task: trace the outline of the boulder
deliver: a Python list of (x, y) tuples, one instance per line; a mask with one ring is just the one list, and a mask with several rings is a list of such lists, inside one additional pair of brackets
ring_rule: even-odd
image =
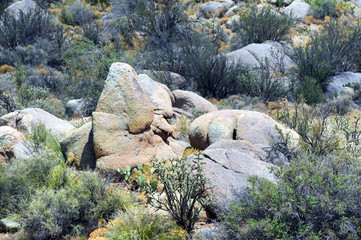
[[(263, 177), (275, 183), (275, 179), (269, 168), (275, 165), (273, 165), (264, 161), (268, 155), (264, 151), (248, 141), (244, 140), (224, 140), (215, 143), (210, 146), (204, 151), (203, 160), (205, 163), (203, 173), (209, 180), (206, 186), (208, 193), (212, 195), (212, 201), (207, 210), (218, 216), (223, 213), (228, 209), (230, 203), (234, 202), (246, 193), (246, 187), (250, 185), (247, 180), (251, 176)], [(191, 155), (192, 160), (195, 156)]]
[(37, 6), (36, 2), (31, 0), (20, 0), (22, 1), (18, 1), (10, 5), (7, 9), (9, 12), (17, 16), (21, 10), (22, 11), (25, 13), (36, 8)]
[(308, 13), (310, 9), (310, 5), (300, 0), (295, 0), (297, 1), (294, 1), (288, 6), (284, 9), (284, 14), (285, 14), (290, 17), (296, 19), (304, 18)]
[(356, 7), (361, 8), (361, 0), (353, 0), (351, 1)]
[(154, 107), (145, 92), (134, 69), (130, 65), (123, 63), (113, 63), (110, 68), (108, 76), (105, 82), (104, 88), (97, 105), (96, 112), (100, 112), (118, 115), (126, 114), (129, 120), (129, 132), (134, 134), (142, 132), (149, 127), (153, 120), (154, 111)]
[(227, 59), (229, 62), (233, 62), (245, 65), (253, 69), (257, 69), (260, 68), (261, 64), (265, 65), (265, 62), (268, 61), (270, 72), (279, 72), (288, 71), (292, 68), (297, 66), (292, 59), (287, 55), (287, 49), (281, 44), (277, 42), (270, 41), (268, 42), (259, 44), (255, 43), (248, 45), (242, 48), (226, 54)]
[(188, 88), (187, 80), (182, 76), (180, 74), (168, 71), (154, 71), (144, 70), (143, 73), (147, 75), (152, 79), (156, 80), (158, 82), (163, 83), (167, 86), (172, 90), (180, 89), (184, 90)]
[(342, 95), (343, 92), (347, 92), (348, 91), (347, 87), (351, 87), (355, 84), (361, 84), (361, 73), (346, 72), (342, 72), (342, 73), (332, 77), (328, 80), (329, 84), (327, 85), (326, 92), (332, 95), (333, 95), (337, 96)]
[(192, 122), (189, 129), (189, 137), (191, 146), (195, 148), (203, 150), (212, 144), (222, 140), (246, 140), (260, 147), (268, 147), (280, 140), (280, 136), (275, 127), (277, 126), (285, 134), (289, 132), (294, 140), (298, 140), (298, 134), (286, 128), (267, 115), (256, 111), (238, 110), (222, 110), (205, 114), (199, 117)]
[(63, 152), (67, 160), (68, 165), (72, 165), (78, 167), (76, 168), (85, 169), (89, 168), (94, 169), (96, 165), (96, 160), (94, 151), (93, 142), (92, 122), (88, 122), (81, 127), (77, 129), (67, 136), (60, 144)]
[(151, 125), (151, 128), (152, 130), (155, 134), (160, 136), (165, 141), (168, 137), (172, 135), (174, 131), (173, 128), (166, 120), (162, 115), (156, 115), (155, 113), (154, 118), (154, 119)]
[(199, 13), (203, 16), (207, 16), (210, 14), (211, 16), (219, 13), (220, 11), (227, 12), (227, 10), (235, 4), (232, 0), (222, 0), (218, 1), (212, 1), (199, 5)]
[(74, 99), (68, 101), (65, 107), (65, 114), (67, 119), (77, 119), (90, 116), (92, 111), (96, 110), (95, 109), (95, 104), (91, 102), (88, 102), (82, 99)]
[(125, 115), (119, 116), (112, 114), (96, 112), (93, 112), (93, 123), (94, 145), (94, 149), (97, 160), (97, 168), (108, 171), (112, 171), (124, 168), (127, 166), (135, 167), (139, 164), (145, 164), (150, 162), (150, 160), (157, 156), (157, 152), (156, 145), (162, 142), (162, 138), (156, 138), (156, 136), (153, 132), (150, 127), (142, 132), (137, 134), (131, 134), (129, 131), (129, 120)]
[(148, 75), (142, 74), (141, 73), (138, 77), (141, 84), (154, 107), (154, 111), (156, 114), (164, 116), (166, 118), (170, 118), (173, 116), (172, 103), (170, 95), (171, 93), (167, 86), (164, 85), (151, 79)]
[(183, 110), (191, 114), (193, 110), (200, 111), (206, 113), (219, 110), (217, 109), (218, 108), (204, 98), (195, 93), (188, 91), (179, 90), (175, 90), (171, 93), (173, 93), (175, 100), (173, 107), (182, 109)]
[(75, 130), (75, 127), (69, 123), (56, 117), (45, 111), (41, 109), (35, 108), (28, 108), (23, 110), (19, 110), (8, 114), (1, 117), (1, 119), (5, 121), (7, 125), (18, 130), (22, 132), (29, 133), (31, 132), (32, 128), (40, 124), (44, 124), (48, 130), (49, 130), (54, 134), (61, 140), (68, 134), (74, 130)]
[(13, 146), (20, 142), (24, 140), (24, 138), (23, 134), (19, 132), (15, 129), (8, 126), (3, 126), (1, 127), (0, 128), (0, 162), (6, 162), (13, 157), (14, 157), (14, 153), (11, 150), (12, 146)]

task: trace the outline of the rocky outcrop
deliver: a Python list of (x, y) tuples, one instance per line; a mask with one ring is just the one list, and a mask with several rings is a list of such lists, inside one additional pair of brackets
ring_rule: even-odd
[(179, 90), (175, 90), (172, 92), (176, 101), (173, 103), (173, 107), (178, 108), (191, 114), (194, 110), (206, 113), (219, 110), (217, 109), (218, 108), (204, 98), (195, 93), (188, 91)]
[(299, 19), (304, 17), (307, 16), (308, 13), (310, 9), (310, 5), (300, 0), (295, 0), (297, 1), (294, 1), (288, 6), (284, 9), (284, 14), (285, 14), (290, 17), (295, 19)]
[(329, 82), (328, 86), (327, 87), (326, 92), (332, 95), (338, 96), (343, 94), (349, 92), (349, 87), (351, 87), (356, 84), (361, 84), (361, 73), (345, 72), (343, 72), (339, 74), (330, 78), (328, 82)]
[(49, 113), (41, 109), (35, 108), (28, 108), (23, 110), (19, 110), (5, 115), (0, 118), (5, 121), (6, 125), (25, 133), (30, 133), (32, 129), (39, 124), (44, 124), (48, 130), (49, 130), (54, 134), (61, 140), (68, 134), (75, 130), (75, 127), (69, 123), (56, 117)]
[(255, 70), (261, 67), (261, 65), (266, 66), (266, 61), (268, 64), (268, 66), (271, 72), (286, 72), (296, 66), (293, 60), (287, 55), (287, 51), (286, 47), (281, 44), (277, 42), (269, 41), (270, 42), (260, 44), (256, 43), (251, 44), (246, 46), (242, 48), (226, 54), (227, 61), (231, 63), (235, 63), (245, 65)]
[(154, 107), (145, 92), (134, 69), (130, 65), (123, 63), (113, 63), (110, 69), (104, 88), (97, 105), (96, 112), (100, 112), (112, 114), (119, 116), (119, 115), (126, 114), (129, 120), (129, 132), (134, 134), (142, 132), (149, 127), (153, 120), (154, 111)]
[(93, 169), (96, 165), (96, 161), (93, 144), (93, 140), (92, 123), (88, 122), (81, 127), (77, 129), (67, 136), (60, 144), (65, 157), (66, 157), (69, 166), (70, 165), (75, 166), (80, 169), (86, 169), (88, 168)]
[(140, 81), (134, 70), (129, 65), (121, 63), (114, 63), (112, 65), (96, 110), (92, 115), (94, 153), (97, 160), (97, 168), (107, 171), (112, 171), (129, 166), (134, 167), (140, 164), (148, 164), (152, 158), (168, 158), (180, 156), (173, 152), (169, 139), (172, 135), (173, 129), (166, 120), (166, 117), (170, 117), (173, 115), (169, 93), (164, 86), (155, 82), (146, 75), (142, 75)]
[(203, 150), (212, 144), (222, 140), (246, 140), (260, 147), (269, 147), (271, 144), (280, 140), (280, 136), (275, 127), (277, 126), (285, 134), (289, 132), (295, 140), (298, 139), (297, 133), (286, 128), (265, 114), (254, 111), (240, 110), (223, 110), (205, 114), (199, 117), (192, 122), (189, 129), (189, 138), (192, 147)]
[[(209, 180), (206, 186), (208, 193), (212, 195), (212, 203), (209, 205), (208, 210), (217, 216), (225, 212), (228, 208), (230, 203), (234, 202), (246, 193), (246, 187), (249, 186), (248, 178), (251, 176), (263, 177), (274, 182), (275, 179), (269, 168), (273, 165), (264, 161), (268, 155), (263, 150), (246, 140), (225, 140), (214, 143), (204, 151), (203, 160), (201, 160), (205, 163), (203, 173)], [(193, 154), (192, 158), (196, 157)]]

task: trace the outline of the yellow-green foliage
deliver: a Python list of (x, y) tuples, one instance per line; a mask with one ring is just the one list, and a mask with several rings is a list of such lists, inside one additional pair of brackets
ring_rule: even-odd
[(16, 70), (16, 68), (12, 66), (5, 64), (1, 66), (0, 67), (0, 74), (9, 73), (15, 72)]

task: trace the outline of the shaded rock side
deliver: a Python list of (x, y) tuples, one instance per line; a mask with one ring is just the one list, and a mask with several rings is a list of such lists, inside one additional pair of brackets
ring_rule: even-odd
[(175, 100), (173, 107), (178, 108), (191, 114), (193, 110), (200, 111), (206, 113), (219, 110), (217, 109), (218, 108), (204, 98), (195, 93), (188, 91), (179, 90), (175, 90), (171, 93), (173, 93)]

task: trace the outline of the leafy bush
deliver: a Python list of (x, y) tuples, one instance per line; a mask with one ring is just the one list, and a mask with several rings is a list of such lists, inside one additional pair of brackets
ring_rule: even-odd
[(127, 210), (123, 212), (119, 212), (114, 220), (110, 222), (110, 226), (107, 230), (102, 236), (110, 240), (146, 239), (186, 239), (187, 233), (183, 230), (178, 227), (168, 216), (157, 214), (148, 209), (140, 207)]
[[(202, 172), (203, 170), (200, 153), (197, 153), (192, 162), (185, 157), (173, 159), (165, 159), (161, 160), (155, 159), (152, 162), (152, 166), (155, 170), (160, 182), (163, 186), (161, 192), (157, 193), (153, 188), (149, 187), (146, 190), (151, 193), (148, 196), (148, 202), (157, 209), (161, 209), (169, 212), (179, 225), (189, 232), (193, 229), (195, 223), (198, 219), (200, 213), (210, 202), (210, 197), (207, 197), (205, 191), (205, 184), (207, 180)], [(165, 199), (161, 196), (165, 193)]]
[(317, 19), (323, 19), (327, 16), (335, 18), (340, 16), (339, 15), (336, 8), (337, 4), (337, 1), (333, 0), (323, 0), (321, 1), (314, 1), (311, 8), (311, 15)]
[(361, 234), (359, 228), (361, 212), (359, 207), (361, 194), (360, 181), (360, 174), (361, 168), (360, 161), (356, 158), (351, 158), (346, 155), (340, 156), (329, 156), (319, 157), (304, 155), (292, 161), (288, 167), (273, 169), (278, 183), (273, 183), (265, 179), (254, 177), (249, 178), (251, 184), (247, 191), (247, 197), (233, 204), (229, 212), (223, 219), (224, 234), (230, 239), (359, 239)]
[(74, 20), (74, 22), (76, 25), (83, 26), (92, 22), (92, 21), (95, 17), (95, 15), (92, 10), (90, 6), (85, 4), (73, 4), (67, 8), (67, 11), (73, 16)]
[(326, 87), (328, 78), (338, 72), (348, 71), (354, 69), (355, 65), (353, 61), (355, 52), (356, 54), (359, 50), (361, 45), (361, 29), (357, 26), (350, 30), (349, 30), (344, 26), (332, 19), (328, 24), (326, 24), (320, 34), (315, 34), (311, 35), (311, 41), (307, 43), (305, 47), (296, 47), (295, 49), (296, 61), (298, 65), (298, 71), (301, 81), (305, 79), (306, 76), (316, 79), (323, 89)]
[(24, 213), (25, 222), (24, 225), (25, 235), (30, 239), (48, 239), (52, 238), (59, 239), (66, 236), (87, 234), (96, 228), (100, 218), (107, 219), (119, 208), (123, 208), (130, 203), (123, 201), (125, 199), (119, 191), (114, 191), (107, 187), (103, 179), (97, 173), (88, 171), (89, 172), (72, 172), (73, 176), (70, 184), (55, 191), (51, 189), (39, 190), (34, 196)]
[(267, 40), (279, 41), (284, 39), (289, 32), (293, 22), (289, 17), (276, 12), (269, 7), (264, 7), (259, 10), (256, 6), (252, 6), (245, 12), (240, 15), (240, 21), (235, 23), (235, 27), (237, 35), (236, 47), (247, 45), (253, 43), (261, 43)]

